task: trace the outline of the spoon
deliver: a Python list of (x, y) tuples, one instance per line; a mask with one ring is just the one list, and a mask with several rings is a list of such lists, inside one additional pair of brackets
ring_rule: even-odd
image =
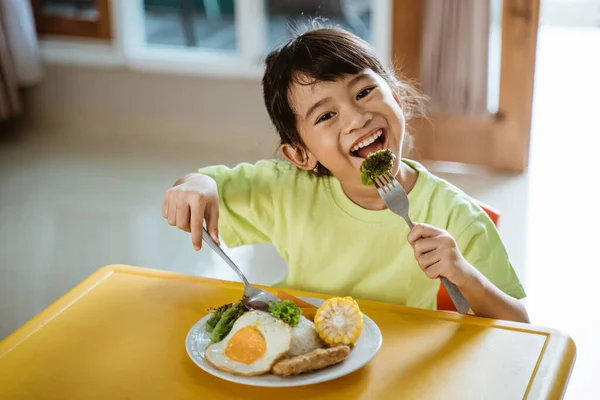
[(203, 228), (203, 239), (209, 246), (214, 251), (233, 269), (242, 281), (244, 285), (244, 291), (242, 301), (246, 308), (254, 310), (268, 311), (269, 303), (280, 299), (268, 292), (250, 285), (250, 284), (242, 272), (213, 239), (209, 234), (205, 228)]

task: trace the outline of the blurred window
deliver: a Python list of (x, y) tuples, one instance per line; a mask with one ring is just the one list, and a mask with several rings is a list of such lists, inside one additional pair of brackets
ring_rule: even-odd
[(185, 0), (144, 0), (145, 41), (149, 44), (156, 45), (186, 46), (227, 51), (236, 51), (236, 38), (235, 9), (234, 0), (205, 0), (201, 1)]
[(101, 49), (88, 42), (54, 44), (58, 59), (72, 58), (83, 62), (107, 58), (105, 62), (112, 65), (124, 63), (136, 69), (255, 78), (261, 76), (265, 54), (312, 20), (317, 18), (350, 31), (372, 43), (384, 62), (388, 62), (391, 51), (392, 0), (31, 0), (34, 10), (38, 32), (43, 35), (59, 36), (89, 37), (103, 40), (105, 48)]

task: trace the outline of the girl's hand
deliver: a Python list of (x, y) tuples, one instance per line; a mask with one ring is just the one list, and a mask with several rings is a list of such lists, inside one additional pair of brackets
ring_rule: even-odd
[(408, 240), (414, 249), (414, 254), (419, 266), (429, 278), (433, 279), (444, 276), (460, 288), (465, 286), (473, 276), (474, 268), (463, 257), (454, 239), (447, 231), (425, 224), (415, 223), (413, 228), (408, 235)]
[(180, 229), (187, 232), (191, 232), (193, 245), (196, 250), (200, 249), (202, 245), (203, 221), (206, 220), (207, 230), (215, 241), (219, 243), (218, 231), (219, 201), (217, 186), (216, 182), (211, 178), (205, 175), (196, 173), (187, 175), (176, 182), (175, 186), (169, 189), (165, 194), (162, 207), (162, 217), (168, 220), (169, 225), (176, 226)]

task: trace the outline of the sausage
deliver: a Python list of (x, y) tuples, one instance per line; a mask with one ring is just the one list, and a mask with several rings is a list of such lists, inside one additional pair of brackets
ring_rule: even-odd
[(349, 346), (342, 345), (334, 347), (322, 349), (317, 349), (305, 354), (289, 358), (282, 359), (272, 366), (272, 372), (277, 375), (284, 376), (297, 375), (306, 372), (322, 369), (344, 361), (349, 355), (351, 350)]

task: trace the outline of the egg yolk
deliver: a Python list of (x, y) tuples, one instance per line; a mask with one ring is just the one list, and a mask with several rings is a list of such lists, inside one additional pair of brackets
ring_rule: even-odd
[(230, 359), (234, 361), (246, 364), (250, 364), (261, 358), (266, 353), (266, 342), (262, 334), (256, 329), (252, 327), (245, 327), (238, 330), (230, 339), (225, 350), (225, 355)]

